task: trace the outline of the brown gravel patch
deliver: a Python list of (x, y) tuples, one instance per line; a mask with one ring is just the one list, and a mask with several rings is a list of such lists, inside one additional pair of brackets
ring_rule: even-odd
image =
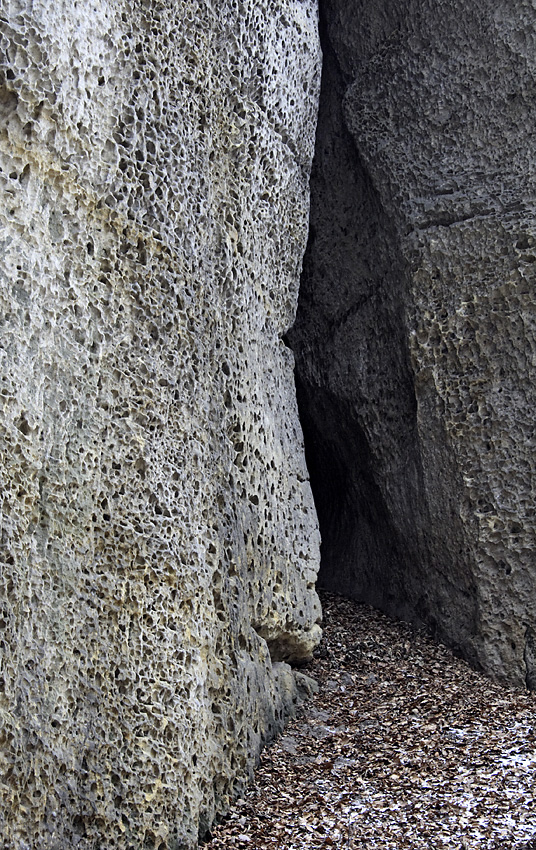
[(325, 593), (322, 598), (324, 609), (324, 639), (306, 673), (317, 679), (320, 692), (301, 709), (282, 737), (265, 749), (253, 783), (204, 846), (205, 850), (227, 848), (297, 850), (308, 848), (369, 848), (375, 850), (536, 850), (536, 694), (505, 689), (476, 672), (428, 637), (367, 607)]

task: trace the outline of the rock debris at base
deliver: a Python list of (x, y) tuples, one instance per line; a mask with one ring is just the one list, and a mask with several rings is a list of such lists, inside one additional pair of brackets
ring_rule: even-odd
[(456, 658), (451, 651), (427, 636), (368, 607), (330, 595), (324, 595), (325, 637), (306, 673), (318, 679), (319, 692), (303, 706), (282, 737), (264, 751), (253, 783), (204, 846), (206, 850), (229, 848), (296, 850), (303, 848), (366, 848), (447, 850), (533, 850), (536, 846), (535, 776), (536, 772), (535, 722), (536, 696), (525, 691), (504, 689)]

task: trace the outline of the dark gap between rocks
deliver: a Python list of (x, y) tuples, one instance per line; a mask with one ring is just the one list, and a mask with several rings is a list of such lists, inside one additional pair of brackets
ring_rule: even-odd
[[(322, 557), (318, 586), (371, 604), (399, 617), (412, 616), (406, 586), (407, 559), (416, 563), (414, 511), (418, 511), (418, 463), (415, 457), (415, 401), (403, 328), (404, 314), (401, 296), (405, 273), (393, 229), (384, 212), (344, 120), (343, 100), (346, 82), (330, 44), (322, 12), (321, 37), (324, 58), (315, 156), (312, 170), (310, 232), (304, 262), (296, 321), (286, 340), (295, 353), (297, 400), (304, 437), (306, 458), (322, 536)], [(397, 501), (406, 504), (406, 513), (396, 524), (381, 485), (396, 465), (408, 468)]]

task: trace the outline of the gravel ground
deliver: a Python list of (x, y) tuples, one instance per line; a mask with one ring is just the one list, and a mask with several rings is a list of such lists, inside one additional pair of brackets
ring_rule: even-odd
[(253, 783), (221, 824), (214, 828), (205, 850), (228, 848), (303, 850), (310, 848), (360, 848), (394, 850), (536, 850), (536, 694), (505, 689), (470, 668), (429, 637), (364, 606), (325, 593), (322, 599), (324, 608), (324, 638), (313, 663), (304, 672), (318, 680), (320, 692), (301, 709), (282, 737), (265, 749)]

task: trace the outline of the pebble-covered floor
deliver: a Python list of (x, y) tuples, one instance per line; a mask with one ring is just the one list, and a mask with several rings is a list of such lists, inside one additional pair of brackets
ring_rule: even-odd
[(298, 850), (305, 848), (360, 848), (394, 850), (478, 850), (536, 850), (536, 694), (504, 689), (453, 656), (448, 649), (405, 624), (392, 621), (371, 608), (326, 594), (322, 598), (324, 610), (324, 638), (313, 663), (304, 672), (317, 679), (321, 689), (302, 709), (280, 739), (265, 749), (254, 782), (223, 823), (214, 828), (205, 850), (227, 848)]

